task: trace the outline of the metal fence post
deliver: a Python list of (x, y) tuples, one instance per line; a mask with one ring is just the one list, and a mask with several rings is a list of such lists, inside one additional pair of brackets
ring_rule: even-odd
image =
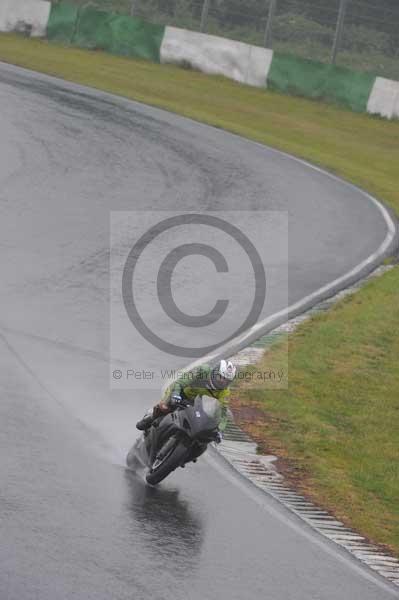
[(347, 6), (348, 4), (348, 0), (340, 0), (339, 12), (338, 15), (337, 22), (334, 39), (331, 57), (331, 63), (335, 65), (337, 54), (341, 44), (345, 20)]
[(206, 31), (207, 22), (210, 4), (210, 0), (204, 0), (201, 17), (200, 29), (200, 33)]
[(272, 40), (271, 41), (272, 35), (272, 26), (276, 10), (277, 0), (269, 0), (268, 3), (269, 4), (267, 21), (266, 26), (264, 38), (264, 46), (270, 49)]
[(135, 16), (136, 14), (137, 4), (138, 0), (131, 0), (131, 3), (130, 16)]

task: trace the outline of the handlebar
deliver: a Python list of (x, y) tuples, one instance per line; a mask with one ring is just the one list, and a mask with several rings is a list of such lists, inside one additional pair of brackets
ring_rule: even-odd
[(188, 401), (178, 396), (172, 396), (171, 400), (170, 402), (172, 407), (184, 407), (182, 408), (189, 406), (190, 404)]

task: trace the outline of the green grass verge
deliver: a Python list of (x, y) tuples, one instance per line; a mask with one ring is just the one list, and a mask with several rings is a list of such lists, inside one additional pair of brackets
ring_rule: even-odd
[[(374, 540), (388, 545), (399, 554), (399, 360), (399, 268), (371, 283), (354, 297), (341, 303), (332, 311), (302, 326), (289, 340), (289, 390), (269, 392), (243, 385), (238, 396), (240, 405), (257, 408), (256, 432), (265, 445), (291, 460), (304, 476), (306, 488), (313, 497)], [(335, 107), (240, 85), (220, 77), (208, 77), (196, 72), (93, 52), (47, 44), (43, 41), (2, 34), (0, 38), (0, 60), (9, 62), (98, 88), (179, 113), (286, 151), (321, 165), (377, 195), (399, 213), (399, 123), (357, 114)], [(280, 351), (276, 346), (276, 361)]]

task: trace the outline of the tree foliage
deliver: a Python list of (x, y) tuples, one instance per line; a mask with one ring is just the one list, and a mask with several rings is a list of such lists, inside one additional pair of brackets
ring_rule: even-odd
[[(375, 2), (371, 0), (348, 0), (346, 22), (352, 25), (362, 25), (370, 29), (374, 29), (392, 34), (399, 30), (399, 5), (398, 0), (379, 0)], [(243, 0), (211, 0), (210, 4), (212, 13), (225, 23), (234, 26), (245, 26), (256, 23), (265, 19), (267, 15), (270, 0), (246, 0), (244, 4)], [(341, 0), (277, 0), (277, 16), (287, 14), (294, 14), (305, 17), (325, 26), (332, 26), (336, 21)], [(192, 1), (188, 0), (180, 0), (181, 3), (188, 5), (201, 5), (203, 0)], [(157, 0), (160, 5), (174, 5), (179, 0)]]

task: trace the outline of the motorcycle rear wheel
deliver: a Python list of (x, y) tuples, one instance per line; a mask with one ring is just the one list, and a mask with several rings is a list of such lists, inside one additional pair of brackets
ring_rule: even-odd
[(166, 456), (161, 459), (158, 463), (154, 463), (155, 466), (146, 474), (146, 481), (151, 485), (155, 485), (159, 483), (169, 475), (174, 470), (184, 463), (184, 460), (188, 453), (188, 449), (181, 441), (177, 441), (177, 443)]

